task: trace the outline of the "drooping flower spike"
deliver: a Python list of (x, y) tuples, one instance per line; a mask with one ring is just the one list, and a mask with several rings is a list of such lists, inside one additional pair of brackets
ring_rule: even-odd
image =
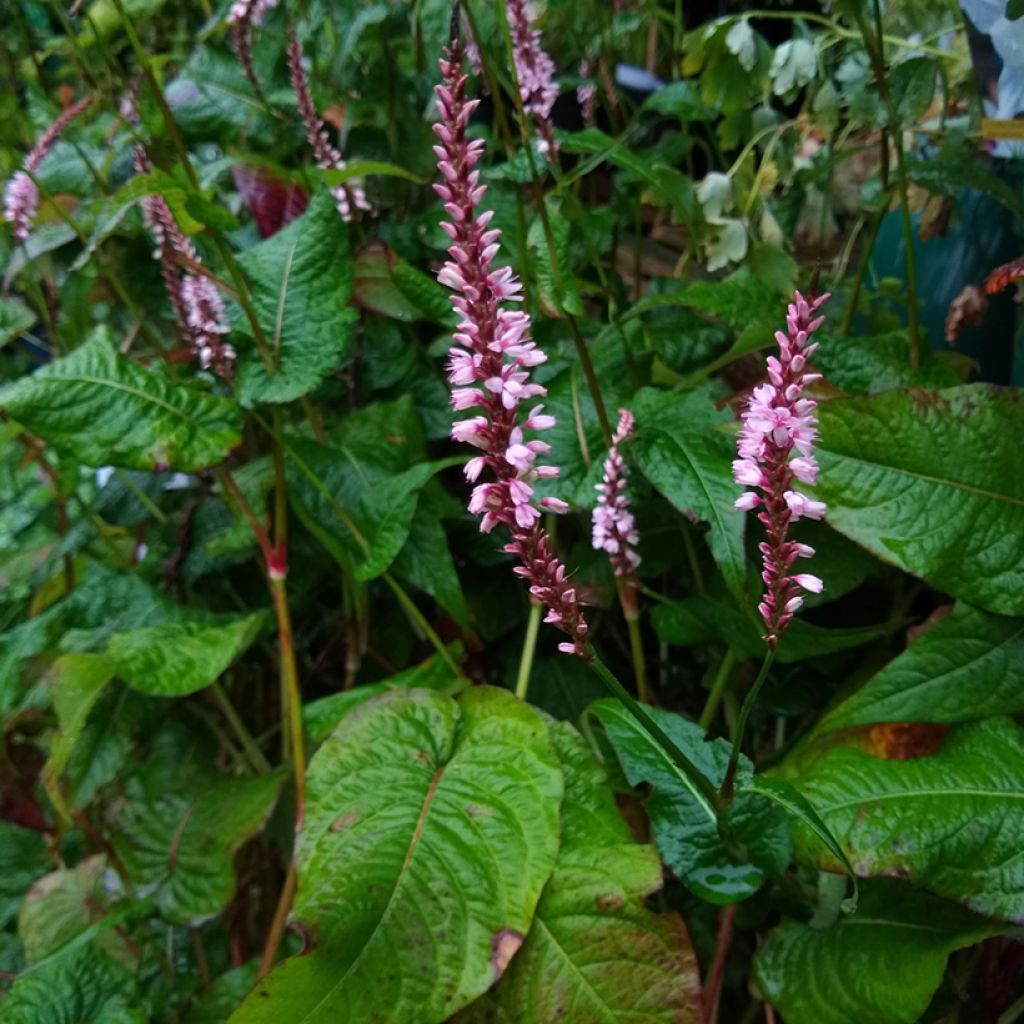
[(759, 545), (763, 558), (764, 597), (758, 608), (766, 624), (765, 640), (772, 649), (802, 603), (801, 591), (820, 593), (824, 585), (818, 577), (808, 573), (790, 573), (796, 559), (814, 556), (812, 547), (788, 539), (790, 525), (802, 518), (822, 519), (827, 507), (796, 489), (797, 483), (815, 484), (819, 468), (812, 452), (817, 435), (816, 402), (804, 396), (804, 389), (822, 375), (806, 371), (807, 361), (818, 345), (810, 340), (824, 320), (817, 314), (830, 296), (824, 295), (808, 301), (799, 292), (788, 309), (787, 332), (776, 332), (780, 355), (767, 358), (769, 381), (754, 388), (743, 414), (738, 446), (739, 458), (732, 464), (736, 482), (757, 489), (745, 492), (735, 503), (743, 512), (759, 508), (758, 518), (766, 528), (767, 540)]
[(542, 151), (552, 157), (558, 154), (551, 119), (551, 112), (558, 95), (555, 79), (556, 67), (551, 57), (542, 47), (540, 30), (535, 27), (535, 12), (530, 0), (507, 0), (507, 12), (512, 39), (516, 74), (524, 111), (532, 116), (539, 134)]
[[(143, 196), (140, 202), (144, 221), (154, 239), (154, 258), (160, 262), (163, 281), (182, 335), (205, 369), (211, 369), (222, 377), (230, 378), (236, 354), (234, 348), (223, 339), (229, 330), (223, 301), (214, 284), (199, 269), (202, 259), (177, 224), (165, 199), (159, 194)], [(139, 174), (146, 174), (153, 168), (142, 144), (136, 143), (133, 150), (134, 167)], [(121, 103), (122, 114), (130, 124), (136, 124), (138, 119), (133, 96), (129, 93)], [(175, 253), (188, 266), (196, 269), (186, 270), (182, 276)]]
[[(545, 388), (530, 381), (530, 369), (547, 359), (530, 338), (530, 318), (524, 311), (507, 307), (505, 303), (522, 301), (522, 286), (510, 268), (494, 268), (501, 232), (489, 227), (493, 211), (477, 212), (486, 190), (475, 167), (482, 154), (484, 141), (467, 139), (468, 120), (479, 101), (467, 99), (462, 46), (456, 30), (445, 58), (439, 62), (443, 81), (435, 89), (440, 122), (433, 126), (440, 143), (434, 147), (442, 182), (434, 186), (450, 219), (440, 224), (450, 239), (449, 258), (438, 274), (438, 280), (455, 292), (450, 299), (459, 317), (448, 362), (454, 409), (475, 411), (474, 415), (453, 423), (452, 438), (472, 445), (481, 452), (467, 463), (465, 474), (475, 485), (468, 509), (480, 518), (484, 533), (501, 524), (513, 535), (505, 549), (520, 560), (514, 571), (528, 581), (531, 596), (547, 608), (546, 620), (567, 634), (569, 640), (558, 645), (561, 650), (587, 659), (587, 624), (580, 610), (577, 595), (540, 522), (542, 511), (565, 512), (569, 507), (558, 498), (535, 499), (533, 484), (539, 479), (558, 476), (557, 467), (538, 464), (537, 459), (551, 450), (545, 441), (527, 436), (552, 427), (556, 421), (537, 404), (523, 418), (521, 404), (545, 396)], [(478, 483), (485, 470), (492, 479)]]
[(278, 0), (233, 0), (226, 19), (231, 28), (235, 50), (247, 78), (258, 95), (262, 95), (252, 58), (252, 29), (261, 25), (267, 13), (277, 5)]
[(590, 57), (582, 59), (578, 71), (580, 78), (585, 80), (577, 86), (577, 99), (584, 124), (589, 125), (593, 118), (596, 95), (596, 84), (589, 80), (594, 68), (594, 62)]
[(15, 172), (6, 184), (4, 195), (4, 219), (13, 224), (13, 234), (16, 242), (23, 242), (28, 236), (39, 205), (39, 193), (33, 177), (59, 137), (69, 124), (93, 102), (93, 96), (89, 95), (66, 108), (38, 139), (25, 158), (21, 169)]
[(634, 419), (631, 412), (622, 408), (612, 445), (605, 460), (603, 479), (596, 487), (599, 497), (592, 516), (592, 541), (594, 549), (607, 551), (616, 576), (622, 577), (632, 575), (641, 561), (634, 547), (639, 541), (627, 491), (626, 466), (618, 447), (634, 430)]
[[(318, 165), (324, 170), (344, 170), (347, 165), (340, 152), (330, 141), (326, 127), (316, 112), (307, 76), (302, 63), (302, 48), (289, 22), (287, 56), (291, 81), (308, 140)], [(329, 189), (335, 199), (338, 213), (345, 222), (350, 222), (357, 216), (356, 211), (368, 211), (372, 209), (361, 183), (354, 178)]]

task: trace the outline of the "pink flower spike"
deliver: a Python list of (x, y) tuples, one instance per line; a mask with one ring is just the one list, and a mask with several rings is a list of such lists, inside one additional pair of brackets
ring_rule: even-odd
[(481, 516), (480, 528), (485, 533), (501, 524), (512, 536), (503, 549), (520, 560), (513, 572), (527, 580), (531, 597), (548, 607), (546, 620), (570, 637), (559, 649), (588, 659), (588, 628), (562, 562), (552, 553), (550, 538), (540, 524), (542, 509), (563, 512), (569, 507), (558, 498), (536, 499), (533, 484), (538, 478), (558, 475), (554, 467), (535, 467), (535, 458), (550, 451), (546, 442), (524, 439), (524, 429), (543, 430), (555, 425), (554, 417), (544, 415), (539, 405), (521, 423), (520, 402), (545, 394), (545, 388), (530, 382), (530, 369), (546, 359), (529, 337), (531, 322), (526, 312), (502, 307), (504, 302), (520, 302), (523, 288), (511, 268), (491, 265), (499, 255), (499, 231), (487, 228), (493, 213), (477, 209), (486, 191), (474, 166), (482, 154), (482, 140), (468, 141), (465, 130), (476, 101), (467, 99), (462, 43), (455, 37), (440, 64), (443, 82), (434, 89), (441, 123), (436, 125), (438, 168), (444, 184), (436, 186), (449, 219), (441, 225), (450, 242), (449, 259), (439, 271), (438, 281), (452, 290), (451, 302), (460, 320), (452, 338), (460, 346), (449, 350), (449, 381), (455, 386), (451, 398), (455, 408), (477, 407), (482, 414), (453, 423), (452, 439), (471, 444), (482, 451), (464, 467), (467, 479), (475, 483), (488, 469), (493, 479), (474, 488), (469, 504), (470, 513)]
[(536, 15), (530, 0), (506, 0), (508, 21), (512, 35), (516, 76), (524, 111), (532, 116), (540, 136), (540, 147), (543, 153), (558, 156), (550, 114), (559, 93), (554, 81), (556, 69), (554, 62), (541, 45), (541, 34), (534, 24)]
[(605, 461), (602, 482), (596, 486), (599, 496), (592, 518), (592, 546), (608, 553), (616, 576), (623, 577), (632, 576), (641, 560), (634, 547), (638, 541), (634, 516), (629, 510), (629, 499), (626, 490), (626, 466), (618, 447), (634, 430), (634, 419), (631, 412), (622, 408), (619, 412), (619, 419), (612, 446)]
[(811, 338), (824, 321), (818, 314), (829, 296), (825, 295), (809, 301), (797, 292), (787, 311), (786, 332), (775, 333), (780, 353), (766, 360), (769, 382), (753, 389), (742, 415), (742, 426), (737, 445), (740, 458), (733, 463), (734, 479), (745, 487), (756, 487), (761, 493), (746, 491), (734, 505), (743, 512), (759, 508), (758, 518), (766, 528), (767, 541), (759, 545), (763, 558), (763, 578), (766, 589), (759, 610), (766, 624), (765, 642), (773, 649), (795, 612), (804, 604), (800, 589), (817, 594), (823, 590), (822, 579), (810, 574), (790, 575), (790, 567), (797, 558), (814, 556), (813, 548), (787, 539), (790, 525), (803, 518), (820, 519), (826, 514), (826, 505), (794, 489), (794, 483), (815, 484), (820, 469), (812, 453), (817, 434), (816, 402), (804, 396), (805, 386), (821, 378), (818, 374), (804, 373), (808, 358), (818, 346)]

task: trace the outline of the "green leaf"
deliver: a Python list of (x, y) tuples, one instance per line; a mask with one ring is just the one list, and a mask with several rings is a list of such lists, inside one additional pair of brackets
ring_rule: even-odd
[[(859, 877), (896, 874), (981, 913), (1018, 922), (1024, 921), (1024, 870), (1017, 837), (1024, 824), (1024, 742), (1020, 729), (1007, 719), (992, 719), (983, 723), (955, 727), (936, 754), (907, 761), (886, 761), (849, 747), (833, 747), (814, 763), (800, 765), (799, 777), (793, 780), (848, 855)], [(796, 831), (797, 856), (803, 863), (834, 871), (838, 865), (803, 828)]]
[(187, 471), (203, 469), (219, 462), (241, 441), (241, 415), (235, 403), (179, 381), (171, 382), (159, 366), (144, 367), (117, 353), (108, 332), (101, 331), (79, 349), (0, 390), (0, 405), (5, 413), (50, 444), (91, 466), (114, 465), (138, 470), (173, 469)]
[(941, 981), (949, 953), (991, 936), (998, 928), (960, 908), (924, 894), (897, 880), (880, 880), (865, 886), (857, 914), (841, 917), (832, 927), (824, 929), (787, 921), (770, 933), (755, 962), (756, 980), (766, 1000), (779, 1009), (789, 1024), (848, 1024), (852, 1021), (869, 1021), (873, 1024), (911, 1024), (920, 1018)]
[(745, 516), (732, 506), (739, 492), (732, 476), (733, 442), (718, 429), (732, 420), (731, 413), (715, 410), (708, 389), (702, 388), (684, 393), (644, 389), (637, 393), (633, 407), (637, 425), (632, 450), (640, 469), (652, 484), (678, 509), (686, 515), (709, 523), (708, 544), (730, 589), (740, 600), (744, 600), (746, 562), (743, 540)]
[(325, 169), (320, 173), (327, 186), (335, 186), (353, 179), (360, 179), (372, 176), (386, 176), (402, 178), (423, 185), (423, 179), (401, 166), (381, 161), (354, 161), (349, 163), (342, 169)]
[[(362, 684), (354, 688), (312, 701), (303, 705), (303, 722), (312, 742), (317, 745), (325, 740), (348, 712), (374, 697), (391, 690), (421, 688), (453, 695), (465, 687), (466, 680), (455, 675), (448, 661), (439, 654), (435, 654), (426, 660), (382, 681)], [(447, 646), (451, 656), (457, 663), (463, 654), (462, 644), (454, 643)]]
[(0, 1005), (0, 1024), (125, 1024), (133, 1019), (142, 1024), (144, 1018), (127, 1016), (130, 1007), (137, 1002), (138, 996), (134, 979), (128, 970), (103, 952), (90, 946), (83, 946), (68, 955), (48, 961), (37, 970), (26, 972), (17, 978), (8, 995)]
[(892, 67), (888, 75), (889, 89), (898, 124), (919, 120), (925, 113), (931, 103), (935, 90), (938, 71), (935, 59), (927, 56), (909, 58)]
[(386, 1020), (391, 1024), (440, 1024), (499, 980), (524, 938), (557, 853), (562, 776), (541, 717), (505, 691), (475, 686), (458, 701), (426, 690), (398, 691), (378, 697), (347, 716), (311, 761), (305, 825), (297, 846), (299, 884), (292, 914), (313, 942), (311, 950), (282, 964), (256, 989), (232, 1019), (239, 1024), (287, 1019), (293, 1024), (336, 1021), (341, 1013), (350, 1024)]
[(696, 84), (691, 81), (677, 81), (662, 86), (650, 95), (644, 103), (644, 109), (653, 110), (659, 113), (676, 115), (685, 123), (709, 121), (714, 119), (716, 112), (701, 101)]
[(259, 965), (257, 960), (253, 960), (248, 963), (232, 969), (217, 977), (208, 990), (189, 1012), (185, 1019), (185, 1024), (226, 1024), (233, 1011), (238, 1007), (255, 983)]
[(105, 652), (117, 675), (135, 689), (151, 695), (168, 697), (185, 695), (202, 689), (218, 679), (229, 666), (251, 646), (267, 619), (261, 611), (244, 617), (225, 619), (214, 623), (194, 622), (170, 623), (117, 634), (111, 637)]
[(1013, 21), (1021, 19), (1024, 15), (1024, 0), (1007, 0), (1005, 15), (1007, 19)]
[(960, 383), (954, 367), (939, 354), (928, 352), (922, 354), (920, 367), (913, 371), (909, 365), (909, 345), (907, 333), (903, 330), (884, 334), (852, 338), (822, 332), (820, 346), (814, 357), (815, 368), (823, 373), (829, 384), (849, 394), (875, 394), (901, 387), (918, 386), (940, 388), (951, 387)]
[(18, 299), (14, 298), (0, 297), (0, 348), (30, 329), (36, 322), (36, 315)]
[(461, 586), (440, 518), (420, 505), (416, 510), (409, 527), (408, 538), (392, 565), (397, 576), (436, 598), (442, 607), (464, 628), (468, 628), (468, 614)]
[(546, 886), (528, 937), (495, 989), (457, 1017), (457, 1024), (485, 1024), (500, 1019), (524, 1024), (583, 1024), (640, 1019), (651, 1024), (689, 1024), (702, 1020), (697, 962), (682, 921), (676, 914), (657, 914), (646, 908), (645, 899), (662, 887), (662, 868), (654, 847), (636, 844), (618, 810), (606, 776), (577, 732), (565, 723), (550, 728), (565, 779), (560, 849), (552, 876)]
[[(348, 304), (353, 294), (353, 276), (348, 244), (348, 231), (328, 193), (315, 195), (308, 210), (284, 229), (239, 256), (239, 262), (250, 278), (253, 307), (272, 355), (273, 369), (268, 369), (256, 349), (249, 349), (240, 361), (237, 386), (240, 399), (246, 407), (260, 402), (287, 403), (312, 391), (340, 364), (355, 336), (356, 311)], [(238, 320), (239, 329), (250, 330), (247, 320)]]
[[(631, 785), (649, 784), (653, 789), (645, 804), (652, 821), (657, 846), (666, 863), (698, 897), (716, 904), (732, 903), (754, 894), (764, 882), (766, 873), (778, 873), (788, 864), (791, 847), (785, 816), (759, 794), (737, 792), (726, 821), (735, 841), (746, 848), (729, 851), (720, 833), (714, 807), (696, 790), (651, 734), (617, 701), (605, 699), (592, 704), (590, 711), (602, 724)], [(724, 779), (731, 746), (723, 740), (706, 741), (701, 727), (675, 714), (650, 707), (645, 709), (655, 722), (717, 788)], [(750, 777), (750, 763), (744, 759), (737, 775), (737, 790), (743, 790)]]
[(922, 158), (907, 156), (907, 174), (910, 181), (935, 194), (954, 196), (960, 189), (975, 189), (1000, 202), (1018, 217), (1024, 217), (1024, 202), (1013, 187), (1005, 180), (979, 161), (976, 147), (971, 146), (960, 149), (943, 149), (936, 157)]
[(821, 444), (818, 453), (821, 470), (816, 495), (827, 503), (829, 524), (883, 560), (921, 577), (934, 586), (990, 611), (1005, 614), (1024, 614), (1024, 475), (1020, 471), (1019, 437), (1024, 436), (1024, 408), (1017, 391), (982, 385), (969, 385), (936, 392), (918, 390), (898, 391), (871, 398), (852, 398), (823, 402), (820, 407)]
[(207, 759), (210, 753), (192, 732), (173, 724), (157, 735), (149, 760), (119, 778), (115, 797), (104, 808), (110, 840), (131, 881), (152, 895), (162, 915), (175, 924), (197, 924), (219, 913), (235, 892), (233, 858), (240, 846), (262, 829), (275, 804), (285, 777), (281, 772), (250, 778), (232, 778), (218, 774)]
[(548, 316), (561, 317), (566, 313), (576, 316), (583, 316), (583, 307), (569, 253), (570, 224), (556, 203), (545, 200), (545, 206), (551, 237), (547, 236), (544, 221), (539, 217), (531, 224), (527, 237), (527, 245), (533, 261), (539, 289), (538, 300)]
[(4, 927), (15, 915), (27, 891), (34, 881), (45, 873), (49, 865), (44, 837), (42, 833), (6, 821), (0, 821), (0, 928)]
[(882, 722), (961, 722), (1024, 710), (1024, 694), (1020, 682), (1024, 675), (1024, 620), (991, 615), (960, 602), (950, 617), (937, 623), (867, 683), (825, 716), (815, 731), (820, 734)]

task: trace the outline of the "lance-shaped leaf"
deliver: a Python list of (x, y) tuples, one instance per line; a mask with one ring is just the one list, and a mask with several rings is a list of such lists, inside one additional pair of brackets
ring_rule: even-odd
[(235, 1023), (288, 1021), (292, 1024), (326, 1024), (343, 1018), (350, 1024), (439, 1024), (488, 989), (499, 978), (522, 943), (555, 860), (562, 777), (541, 716), (503, 690), (479, 687), (467, 691), (458, 702), (432, 691), (395, 691), (377, 698), (348, 714), (310, 762), (305, 827), (298, 840), (298, 887), (292, 916), (308, 937), (308, 951), (283, 963), (261, 983), (234, 1017)]
[(918, 891), (904, 882), (888, 879), (866, 884), (856, 914), (842, 915), (827, 929), (788, 921), (773, 931), (756, 959), (756, 979), (767, 1001), (779, 1008), (788, 1024), (849, 1024), (852, 1020), (880, 1024), (911, 1024), (919, 1019), (941, 981), (949, 953), (984, 939), (999, 928), (959, 907)]
[(633, 452), (642, 472), (671, 503), (688, 517), (710, 523), (708, 544), (731, 591), (743, 601), (744, 597), (745, 555), (743, 543), (744, 515), (732, 506), (740, 491), (732, 479), (731, 461), (734, 455), (733, 444), (728, 436), (717, 432), (717, 428), (730, 421), (730, 413), (716, 411), (706, 387), (682, 394), (645, 389), (638, 393), (633, 408), (637, 423)]
[[(338, 366), (354, 338), (356, 311), (348, 305), (353, 293), (353, 274), (349, 256), (347, 227), (339, 217), (332, 197), (327, 192), (315, 195), (308, 210), (286, 228), (245, 252), (239, 259), (251, 282), (252, 302), (270, 352), (270, 367), (254, 347), (245, 352), (240, 361), (237, 386), (240, 399), (247, 406), (260, 402), (285, 403), (311, 392)], [(252, 331), (246, 319), (237, 319), (239, 330)]]
[(138, 470), (173, 469), (188, 471), (202, 469), (218, 463), (240, 442), (241, 413), (234, 402), (180, 381), (170, 381), (159, 365), (143, 366), (118, 353), (106, 331), (98, 331), (83, 347), (0, 390), (0, 409), (47, 442), (91, 466), (114, 465)]
[(825, 716), (815, 732), (824, 733), (882, 722), (960, 722), (1024, 710), (1024, 690), (1019, 683), (1024, 676), (1024, 620), (992, 615), (960, 602), (950, 617), (937, 623), (856, 692)]
[[(736, 778), (737, 792), (725, 821), (736, 849), (730, 850), (722, 836), (714, 808), (692, 785), (652, 735), (617, 701), (607, 699), (596, 702), (589, 710), (601, 721), (631, 785), (649, 784), (653, 790), (644, 803), (652, 821), (656, 843), (666, 864), (701, 898), (720, 905), (743, 899), (757, 891), (768, 875), (782, 870), (789, 861), (791, 844), (785, 812), (761, 795), (742, 789), (751, 777), (750, 761), (742, 759)], [(647, 707), (645, 711), (716, 788), (723, 782), (731, 746), (724, 741), (706, 742), (702, 728), (676, 714)]]
[(697, 962), (683, 921), (676, 914), (657, 914), (645, 907), (645, 898), (662, 887), (662, 868), (655, 848), (636, 843), (619, 813), (605, 773), (572, 726), (559, 724), (551, 726), (551, 735), (563, 769), (565, 784), (559, 855), (525, 944), (495, 988), (457, 1018), (458, 1024), (486, 1024), (498, 1020), (512, 1024), (605, 1024), (612, 1021), (643, 1021), (647, 1024), (686, 1024), (702, 1020)]
[(282, 773), (235, 779), (214, 771), (205, 739), (173, 723), (158, 733), (148, 760), (133, 771), (121, 774), (114, 796), (105, 808), (107, 828), (114, 848), (132, 882), (152, 895), (163, 916), (174, 923), (197, 923), (218, 913), (235, 893), (234, 853), (261, 829), (271, 813), (284, 780)]
[[(835, 747), (811, 764), (801, 764), (799, 778), (791, 780), (808, 799), (847, 854), (859, 876), (896, 875), (907, 879), (980, 913), (1024, 923), (1024, 865), (1019, 840), (1024, 821), (1024, 733), (1009, 719), (995, 719), (955, 728), (935, 754), (906, 761), (883, 760), (851, 747)], [(801, 862), (833, 871), (842, 867), (818, 840), (802, 827), (796, 831), (796, 853)]]
[(930, 584), (987, 610), (1008, 615), (1024, 614), (1024, 488), (1019, 439), (1024, 433), (1024, 406), (1016, 391), (983, 385), (970, 385), (938, 391), (912, 390), (889, 392), (877, 397), (834, 400), (820, 404), (820, 475), (815, 495), (829, 504), (828, 523), (882, 559), (926, 580)]

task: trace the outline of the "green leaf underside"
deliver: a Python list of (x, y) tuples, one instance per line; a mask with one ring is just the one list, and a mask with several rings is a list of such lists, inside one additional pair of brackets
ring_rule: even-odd
[(744, 515), (732, 506), (739, 493), (731, 472), (732, 445), (727, 436), (716, 433), (716, 428), (730, 421), (731, 414), (715, 410), (708, 391), (704, 388), (680, 394), (645, 389), (638, 392), (633, 408), (637, 423), (633, 452), (640, 469), (656, 488), (681, 512), (709, 523), (708, 545), (732, 593), (743, 600), (746, 562), (743, 541)]
[(841, 915), (832, 927), (820, 929), (799, 922), (786, 922), (772, 932), (756, 959), (756, 979), (766, 999), (780, 1010), (789, 1024), (848, 1024), (853, 1020), (876, 1024), (908, 1024), (919, 1019), (941, 981), (949, 953), (992, 935), (999, 927), (897, 880), (882, 879), (866, 884), (856, 915)]
[[(353, 277), (346, 226), (338, 215), (333, 198), (326, 192), (313, 197), (309, 209), (289, 226), (241, 255), (240, 262), (250, 277), (253, 307), (273, 357), (274, 368), (269, 370), (255, 348), (246, 352), (240, 363), (237, 384), (240, 401), (248, 407), (259, 402), (286, 403), (311, 392), (338, 366), (354, 338), (356, 313), (348, 304), (353, 294)], [(239, 327), (248, 331), (248, 321), (239, 320)]]
[(926, 580), (932, 585), (987, 610), (1003, 614), (1024, 614), (1024, 475), (1020, 471), (1019, 437), (1024, 433), (1024, 407), (1015, 391), (984, 385), (969, 385), (936, 392), (917, 390), (898, 391), (871, 398), (846, 398), (820, 404), (821, 443), (818, 454), (821, 470), (815, 495), (829, 504), (829, 524), (884, 560)]
[(499, 1020), (523, 1024), (600, 1024), (639, 1020), (653, 1024), (684, 1024), (701, 1020), (699, 979), (695, 957), (683, 922), (676, 914), (656, 914), (646, 908), (643, 899), (662, 887), (662, 869), (654, 847), (635, 843), (617, 808), (607, 778), (578, 733), (567, 724), (554, 724), (550, 731), (565, 779), (560, 851), (527, 939), (497, 986), (456, 1018), (458, 1024), (487, 1024)]
[[(1020, 729), (1008, 719), (993, 719), (955, 728), (934, 755), (903, 761), (882, 760), (850, 747), (834, 747), (802, 771), (794, 782), (841, 844), (860, 877), (887, 875), (903, 877), (977, 912), (1019, 923), (1024, 921), (1024, 855), (1017, 837), (1024, 826), (1024, 742)], [(803, 827), (796, 832), (796, 853), (803, 863), (835, 871), (840, 865)]]
[(232, 1019), (238, 1023), (288, 1020), (294, 1024), (385, 1021), (394, 1024), (439, 1024), (488, 989), (499, 978), (528, 931), (541, 890), (555, 862), (562, 778), (542, 718), (505, 691), (481, 687), (466, 691), (459, 702), (430, 690), (396, 691), (374, 699), (347, 715), (311, 761), (305, 826), (298, 842), (299, 881), (293, 914), (309, 937), (311, 950), (280, 965), (249, 997)]
[(882, 722), (960, 722), (1024, 710), (1024, 690), (1019, 683), (1024, 676), (1024, 620), (992, 615), (960, 602), (951, 616), (928, 630), (906, 650), (824, 718), (815, 732), (824, 733)]
[[(656, 843), (664, 860), (695, 894), (713, 903), (724, 904), (747, 898), (760, 888), (767, 874), (783, 870), (792, 849), (784, 814), (761, 795), (742, 791), (750, 777), (750, 763), (744, 758), (737, 776), (738, 792), (731, 807), (728, 823), (736, 840), (745, 847), (749, 860), (728, 851), (719, 832), (715, 810), (700, 796), (654, 738), (615, 700), (600, 700), (589, 709), (602, 723), (631, 785), (650, 784), (653, 790), (644, 803), (652, 822)], [(717, 788), (724, 778), (730, 747), (725, 741), (706, 742), (699, 726), (669, 712), (647, 707), (647, 712), (696, 766)]]
[(158, 366), (143, 367), (117, 352), (107, 333), (99, 332), (77, 350), (0, 390), (0, 405), (7, 414), (47, 442), (92, 466), (114, 465), (138, 470), (170, 469), (194, 471), (219, 463), (240, 441), (241, 413), (233, 402), (180, 382), (171, 382)]

